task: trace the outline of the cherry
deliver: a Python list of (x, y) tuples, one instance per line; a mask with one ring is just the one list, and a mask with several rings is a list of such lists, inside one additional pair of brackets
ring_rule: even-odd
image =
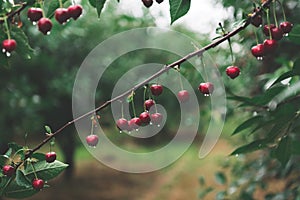
[(264, 25), (263, 29), (263, 33), (267, 36), (271, 35), (270, 34), (269, 29), (271, 30), (276, 27), (274, 24), (269, 24), (271, 25)]
[(33, 8), (29, 8), (27, 12), (27, 16), (30, 21), (32, 22), (36, 22), (43, 17), (43, 10), (41, 8), (37, 8), (31, 7)]
[(278, 46), (278, 42), (276, 40), (272, 39), (266, 39), (263, 44), (264, 45), (264, 49), (265, 53), (272, 53), (276, 50)]
[(75, 20), (81, 16), (83, 9), (81, 5), (72, 5), (68, 7), (68, 12), (70, 17), (71, 17)]
[(150, 99), (146, 100), (144, 103), (144, 107), (145, 105), (146, 110), (150, 110), (151, 107), (155, 104), (154, 100)]
[(70, 15), (68, 11), (68, 9), (64, 8), (57, 8), (55, 11), (55, 19), (61, 24), (63, 24), (67, 22), (70, 17)]
[(283, 22), (280, 23), (280, 28), (283, 32), (284, 34), (288, 34), (292, 29), (293, 28), (293, 24), (287, 21)]
[(140, 121), (141, 121), (141, 125), (148, 125), (150, 123), (151, 119), (149, 113), (145, 111), (146, 112), (141, 113), (139, 117)]
[(189, 99), (189, 92), (186, 90), (182, 90), (178, 92), (177, 95), (178, 98), (181, 103), (187, 102)]
[(9, 165), (5, 165), (2, 169), (2, 173), (5, 175), (9, 177), (13, 176), (13, 175), (15, 172), (15, 170), (13, 166)]
[(33, 188), (37, 190), (41, 190), (44, 186), (44, 181), (41, 179), (36, 179), (38, 178), (34, 179), (33, 178), (32, 184)]
[(141, 118), (135, 117), (131, 119), (131, 121), (130, 119), (128, 123), (129, 127), (129, 131), (130, 130), (138, 129), (140, 125), (141, 127), (142, 123), (140, 119)]
[(151, 85), (150, 89), (152, 94), (155, 96), (159, 96), (163, 91), (163, 87), (161, 85), (157, 84), (152, 84), (154, 85)]
[(93, 135), (90, 135), (86, 137), (86, 141), (89, 146), (94, 147), (98, 144), (98, 141), (99, 139), (97, 135), (91, 134)]
[(17, 46), (17, 44), (15, 40), (13, 39), (7, 39), (3, 41), (2, 44), (2, 48), (3, 52), (9, 52), (9, 53), (15, 50)]
[(256, 27), (258, 27), (262, 25), (263, 19), (262, 21), (262, 16), (261, 15), (257, 15), (251, 19), (251, 24), (255, 26)]
[(235, 79), (238, 75), (239, 77), (240, 71), (239, 67), (235, 66), (229, 66), (228, 68), (227, 66), (226, 73), (231, 79)]
[(156, 2), (160, 4), (161, 3), (165, 0), (156, 0)]
[(124, 118), (121, 118), (117, 120), (116, 124), (119, 130), (121, 131), (125, 131), (129, 129), (128, 121)]
[(39, 20), (37, 25), (38, 25), (39, 32), (40, 30), (44, 35), (48, 34), (48, 33), (52, 28), (52, 23), (50, 19), (48, 18), (44, 18), (44, 17)]
[(153, 2), (153, 0), (142, 0), (142, 1), (144, 5), (144, 6), (148, 8), (152, 6)]
[(282, 28), (276, 27), (272, 29), (271, 28), (271, 33), (272, 39), (279, 40), (281, 40), (283, 38), (283, 34), (284, 34), (282, 30), (280, 29)]
[(151, 114), (151, 117), (150, 117), (153, 124), (156, 125), (160, 125), (162, 121), (163, 117), (162, 114), (158, 113)]
[(198, 88), (200, 92), (206, 96), (210, 95), (214, 91), (214, 87), (212, 83), (208, 82), (204, 82), (206, 83), (201, 83)]
[(45, 158), (46, 162), (51, 163), (55, 161), (57, 156), (56, 157), (56, 153), (54, 152), (49, 152), (45, 154)]
[(251, 51), (253, 55), (254, 56), (260, 59), (261, 58), (265, 55), (264, 45), (262, 44), (257, 44), (256, 46), (252, 47)]

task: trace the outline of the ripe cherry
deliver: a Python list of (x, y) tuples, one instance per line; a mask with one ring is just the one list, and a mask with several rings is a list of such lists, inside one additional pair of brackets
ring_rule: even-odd
[(144, 107), (145, 105), (146, 110), (150, 110), (151, 107), (155, 104), (154, 100), (150, 99), (146, 100), (144, 103)]
[(17, 46), (17, 44), (15, 40), (13, 39), (7, 39), (3, 41), (2, 44), (2, 51), (5, 52), (9, 52), (9, 53), (15, 50)]
[(229, 66), (228, 68), (227, 66), (226, 73), (231, 79), (235, 79), (238, 75), (239, 77), (240, 71), (239, 67), (235, 66)]
[(52, 28), (52, 23), (50, 19), (48, 18), (41, 18), (38, 22), (37, 26), (38, 25), (39, 32), (40, 31), (45, 35), (49, 33)]
[(5, 175), (9, 177), (13, 176), (13, 175), (15, 172), (15, 170), (13, 166), (9, 165), (5, 165), (2, 169), (2, 173)]
[(129, 119), (128, 126), (129, 124), (129, 129), (130, 131), (135, 129), (136, 131), (142, 124), (142, 123), (140, 119), (141, 118), (135, 117), (133, 118), (130, 120)]
[(117, 127), (120, 131), (120, 132), (123, 131), (129, 130), (129, 127), (128, 122), (125, 118), (121, 118), (119, 119), (118, 119), (116, 123)]
[(70, 17), (70, 15), (68, 11), (68, 9), (64, 8), (57, 8), (55, 11), (55, 19), (61, 24), (63, 24), (67, 22)]
[(256, 15), (255, 17), (251, 19), (251, 24), (255, 26), (256, 27), (258, 27), (262, 25), (263, 19), (262, 21), (262, 16), (260, 15)]
[(86, 141), (89, 146), (94, 147), (98, 144), (98, 141), (99, 139), (97, 135), (91, 134), (93, 135), (90, 135), (86, 137)]
[(187, 102), (189, 99), (189, 92), (186, 90), (182, 90), (177, 93), (177, 97), (181, 103)]
[(144, 5), (144, 6), (148, 8), (152, 6), (153, 2), (153, 0), (142, 0), (142, 1)]
[(271, 35), (270, 34), (269, 28), (271, 30), (276, 27), (275, 24), (271, 24), (269, 25), (264, 25), (263, 29), (263, 33), (267, 36)]
[(281, 40), (283, 38), (283, 34), (284, 34), (282, 30), (280, 29), (282, 28), (276, 27), (272, 29), (271, 28), (271, 33), (272, 39), (279, 40)]
[(160, 4), (161, 3), (165, 0), (156, 0), (156, 2)]
[(159, 96), (163, 91), (163, 87), (161, 85), (157, 84), (152, 84), (154, 85), (151, 85), (150, 89), (152, 94), (155, 96)]
[(31, 7), (33, 8), (29, 8), (27, 12), (27, 16), (30, 21), (32, 22), (36, 22), (43, 17), (43, 10), (41, 8), (37, 8)]
[(34, 179), (33, 178), (32, 184), (33, 188), (37, 190), (41, 190), (44, 186), (44, 181), (41, 179), (36, 179), (38, 178)]
[(265, 54), (264, 45), (262, 44), (257, 44), (256, 46), (252, 47), (251, 51), (253, 55), (254, 56), (259, 59), (263, 59), (262, 58)]
[(163, 118), (162, 114), (158, 113), (152, 113), (150, 119), (151, 117), (151, 122), (155, 125), (160, 125), (163, 119)]
[(68, 7), (68, 12), (70, 16), (71, 17), (75, 20), (80, 17), (83, 11), (83, 10), (82, 6), (77, 4), (78, 5), (72, 5)]
[(139, 118), (141, 121), (141, 125), (143, 125), (144, 126), (149, 124), (151, 120), (149, 113), (145, 111), (146, 112), (141, 113), (139, 117)]
[(51, 163), (55, 161), (57, 156), (55, 152), (49, 152), (45, 154), (45, 158), (46, 162)]
[(266, 54), (272, 53), (276, 50), (278, 46), (278, 42), (276, 40), (272, 39), (266, 39), (263, 44), (264, 46), (264, 50)]
[(214, 89), (214, 88), (213, 84), (209, 82), (204, 82), (206, 83), (201, 83), (198, 88), (200, 92), (206, 96), (207, 96), (213, 93)]
[(292, 29), (293, 28), (293, 24), (287, 21), (283, 22), (280, 23), (280, 28), (283, 32), (284, 34), (288, 34)]

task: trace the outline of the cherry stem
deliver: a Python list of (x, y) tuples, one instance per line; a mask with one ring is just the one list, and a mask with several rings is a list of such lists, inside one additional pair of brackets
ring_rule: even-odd
[(30, 160), (30, 163), (32, 167), (35, 178), (36, 179), (38, 179), (38, 177), (36, 173), (36, 170), (34, 166)]
[[(128, 95), (132, 92), (148, 83), (163, 74), (181, 64), (192, 58), (196, 56), (201, 56), (204, 52), (217, 46), (232, 37), (236, 35), (248, 27), (251, 22), (252, 18), (253, 18), (262, 13), (262, 10), (268, 7), (273, 0), (267, 0), (262, 4), (261, 8), (256, 11), (250, 16), (246, 19), (245, 23), (227, 34), (202, 48), (190, 53), (176, 61), (170, 64), (165, 66), (160, 70), (154, 74), (125, 92), (107, 101), (96, 108), (84, 114), (83, 114), (68, 122), (58, 129), (50, 136), (46, 138), (41, 142), (34, 148), (29, 150), (25, 155), (23, 162), (19, 162), (16, 167), (17, 168), (27, 159), (31, 157), (31, 155), (42, 147), (47, 143), (54, 137), (61, 133), (65, 129), (71, 125), (91, 115), (95, 115), (98, 111), (102, 110), (111, 104), (111, 103), (121, 99)], [(145, 98), (145, 93), (144, 96)]]
[(276, 1), (274, 1), (273, 6), (273, 13), (275, 22), (275, 26), (278, 27), (278, 24), (276, 12)]
[(7, 21), (8, 17), (4, 17), (4, 22), (5, 26), (8, 39), (11, 39), (10, 31), (8, 23), (8, 19)]
[(119, 101), (121, 102), (121, 118), (124, 118), (124, 108), (123, 101)]
[(90, 135), (93, 135), (94, 133), (94, 121), (93, 123), (94, 117), (92, 117), (91, 124), (91, 128)]
[(131, 93), (132, 97), (131, 104), (134, 117), (136, 117), (136, 114), (134, 100), (134, 91), (132, 91), (132, 95)]
[[(146, 97), (147, 87), (145, 84), (144, 89), (143, 97), (145, 103), (146, 100)], [(144, 111), (146, 111), (146, 106), (144, 103), (144, 107), (143, 105), (144, 108)]]
[(203, 58), (203, 54), (200, 59), (201, 61), (202, 67), (203, 65), (203, 69), (205, 76), (205, 81), (208, 81), (208, 76), (205, 68), (205, 64)]
[(63, 8), (63, 5), (62, 0), (59, 0), (60, 9), (61, 8)]
[(256, 30), (257, 29), (253, 30), (253, 31), (255, 35), (256, 43), (258, 46), (259, 42), (258, 35)]
[(271, 31), (270, 22), (269, 9), (266, 10), (267, 17), (268, 29), (270, 40), (272, 40), (272, 36)]
[(182, 91), (183, 89), (183, 85), (181, 75), (180, 70), (178, 70), (178, 74), (180, 85)]

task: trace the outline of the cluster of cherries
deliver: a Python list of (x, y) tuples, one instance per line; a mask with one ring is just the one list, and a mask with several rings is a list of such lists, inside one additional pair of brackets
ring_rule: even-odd
[[(148, 8), (152, 6), (153, 4), (153, 0), (142, 0), (142, 2), (144, 5), (144, 6)], [(163, 2), (163, 0), (157, 0), (155, 1), (159, 4)]]
[[(51, 30), (53, 25), (50, 19), (46, 17), (44, 17), (43, 10), (40, 8), (32, 7), (28, 9), (27, 14), (28, 19), (35, 24), (37, 22), (38, 30), (41, 32), (45, 35), (49, 34)], [(75, 20), (80, 17), (83, 11), (83, 9), (81, 5), (77, 4), (75, 5), (71, 5), (67, 8), (57, 8), (54, 15), (56, 20), (61, 24), (64, 24), (72, 18)], [(15, 50), (17, 46), (17, 42), (13, 39), (9, 38), (10, 39), (5, 39), (2, 43), (2, 50), (4, 54), (5, 52), (7, 56), (9, 56), (11, 52)]]
[[(15, 167), (11, 165), (5, 165), (4, 167), (3, 165), (2, 171), (3, 175), (7, 176), (8, 177), (12, 177), (15, 173)], [(36, 178), (33, 179), (31, 185), (32, 183), (32, 187), (37, 190), (41, 190), (44, 186), (44, 182), (45, 183), (43, 179), (40, 179), (36, 177)], [(49, 152), (45, 154), (45, 158), (46, 162), (51, 163), (55, 161), (56, 159), (56, 153), (54, 152)]]

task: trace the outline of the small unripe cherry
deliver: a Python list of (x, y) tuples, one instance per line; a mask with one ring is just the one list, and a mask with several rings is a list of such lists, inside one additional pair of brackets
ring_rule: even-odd
[(99, 139), (97, 135), (91, 134), (93, 135), (90, 135), (86, 137), (86, 141), (89, 146), (94, 147), (98, 144)]
[(239, 77), (240, 71), (239, 67), (235, 66), (229, 66), (228, 68), (227, 66), (226, 73), (231, 79), (235, 79), (238, 75)]
[(5, 165), (2, 169), (2, 173), (5, 175), (9, 177), (13, 176), (13, 175), (15, 172), (15, 168), (13, 166), (9, 165)]
[(41, 179), (33, 179), (32, 184), (33, 188), (37, 190), (41, 190), (44, 186), (44, 181)]
[(5, 52), (9, 52), (9, 53), (15, 50), (17, 46), (17, 44), (15, 40), (13, 39), (5, 39), (4, 41), (3, 39), (2, 46), (2, 51)]
[(189, 99), (189, 92), (186, 90), (182, 90), (177, 93), (177, 97), (181, 103), (187, 102)]
[(206, 83), (201, 83), (198, 88), (200, 92), (206, 96), (208, 96), (212, 94), (214, 90), (214, 88), (213, 84), (209, 82), (204, 82)]
[(45, 158), (46, 162), (51, 163), (55, 161), (57, 156), (55, 152), (49, 152), (45, 154)]

